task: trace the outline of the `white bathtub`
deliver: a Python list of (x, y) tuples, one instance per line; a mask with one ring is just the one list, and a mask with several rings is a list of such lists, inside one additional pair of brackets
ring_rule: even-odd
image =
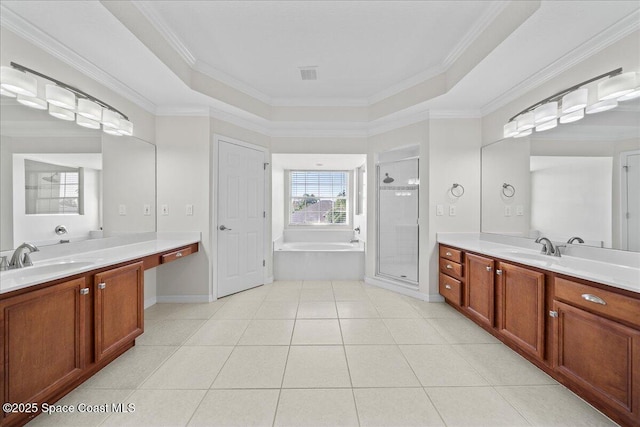
[(344, 242), (284, 242), (280, 239), (274, 243), (274, 280), (363, 280), (365, 255), (363, 242), (354, 243)]

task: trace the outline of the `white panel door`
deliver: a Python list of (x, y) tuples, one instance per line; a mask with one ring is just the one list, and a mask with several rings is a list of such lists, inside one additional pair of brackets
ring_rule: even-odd
[(231, 143), (220, 141), (219, 146), (218, 177), (218, 222), (216, 228), (218, 235), (217, 254), (218, 274), (218, 297), (229, 295), (263, 284), (264, 280), (263, 256), (264, 252), (264, 157), (263, 152)]
[[(627, 202), (626, 217), (623, 221), (626, 219), (627, 241), (627, 245), (626, 249), (632, 251), (640, 252), (640, 153), (636, 154), (631, 154), (626, 157), (626, 188)], [(622, 215), (625, 216), (625, 211)]]

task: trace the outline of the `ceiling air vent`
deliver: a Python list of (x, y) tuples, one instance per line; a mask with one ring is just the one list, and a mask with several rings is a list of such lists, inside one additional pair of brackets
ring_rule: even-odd
[(302, 80), (317, 80), (317, 67), (315, 66), (311, 66), (309, 67), (300, 67), (300, 72)]

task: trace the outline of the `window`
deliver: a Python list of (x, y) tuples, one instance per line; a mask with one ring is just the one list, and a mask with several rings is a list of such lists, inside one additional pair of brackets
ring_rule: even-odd
[(315, 225), (348, 224), (348, 171), (290, 171), (290, 208), (289, 225)]
[(80, 168), (72, 168), (29, 160), (25, 160), (25, 214), (83, 214), (82, 210), (80, 193), (82, 188)]

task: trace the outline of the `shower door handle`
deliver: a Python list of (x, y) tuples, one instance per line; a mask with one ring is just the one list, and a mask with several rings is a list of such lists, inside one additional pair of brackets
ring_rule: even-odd
[(219, 230), (224, 231), (229, 231), (233, 229), (228, 228), (224, 225), (220, 225), (219, 228)]

